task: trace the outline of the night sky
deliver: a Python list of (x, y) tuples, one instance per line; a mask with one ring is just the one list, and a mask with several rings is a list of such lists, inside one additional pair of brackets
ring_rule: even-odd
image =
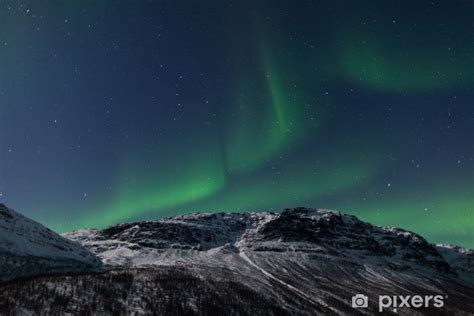
[(82, 227), (102, 227), (121, 222), (152, 219), (195, 211), (279, 211), (286, 207), (305, 206), (340, 210), (375, 224), (397, 226), (420, 233), (432, 242), (449, 242), (474, 248), (474, 5), (472, 1), (184, 1), (40, 1), (0, 0), (0, 201), (59, 232)]

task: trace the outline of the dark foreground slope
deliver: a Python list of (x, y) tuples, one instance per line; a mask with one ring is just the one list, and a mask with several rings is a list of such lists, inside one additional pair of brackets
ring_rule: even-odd
[[(218, 213), (194, 214), (163, 219), (156, 221), (117, 225), (104, 230), (79, 230), (65, 235), (79, 242), (96, 254), (108, 265), (110, 270), (104, 273), (70, 276), (40, 277), (0, 286), (0, 309), (5, 314), (62, 314), (169, 315), (347, 315), (378, 314), (378, 295), (442, 295), (445, 307), (397, 308), (400, 315), (473, 315), (474, 309), (473, 251), (457, 247), (431, 245), (419, 235), (399, 229), (376, 227), (361, 221), (354, 217), (336, 212), (298, 208), (286, 210), (282, 213)], [(351, 296), (361, 293), (369, 297), (369, 308), (357, 309), (351, 308)], [(392, 309), (386, 308), (384, 314), (392, 313)]]
[(19, 315), (32, 313), (38, 315), (62, 315), (66, 314), (81, 315), (191, 315), (199, 314), (208, 315), (224, 315), (232, 311), (244, 315), (284, 315), (289, 313), (278, 306), (279, 300), (270, 300), (248, 286), (229, 277), (227, 270), (214, 270), (212, 276), (208, 274), (206, 267), (202, 267), (202, 275), (196, 274), (200, 267), (195, 267), (193, 271), (180, 267), (165, 267), (118, 269), (99, 274), (49, 277), (41, 277), (7, 285), (0, 289), (0, 310), (2, 314)]

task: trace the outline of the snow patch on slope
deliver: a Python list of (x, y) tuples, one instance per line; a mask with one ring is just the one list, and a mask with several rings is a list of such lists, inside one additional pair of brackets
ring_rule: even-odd
[(102, 264), (99, 259), (79, 244), (63, 237), (38, 223), (10, 209), (4, 205), (0, 203), (0, 281), (1, 281), (38, 274), (44, 274), (62, 272), (74, 272), (100, 269)]

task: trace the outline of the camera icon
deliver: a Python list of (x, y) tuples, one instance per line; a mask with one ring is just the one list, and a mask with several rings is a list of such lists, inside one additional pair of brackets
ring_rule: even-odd
[(368, 306), (368, 297), (362, 294), (357, 294), (352, 297), (352, 307), (355, 308), (367, 308)]

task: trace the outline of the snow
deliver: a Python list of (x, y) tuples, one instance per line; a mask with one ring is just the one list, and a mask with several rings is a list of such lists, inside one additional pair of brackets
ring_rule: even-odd
[[(298, 295), (305, 299), (309, 301), (313, 301), (313, 298), (309, 296), (300, 290), (293, 286), (281, 280), (277, 277), (263, 268), (259, 266), (255, 263), (247, 256), (245, 252), (240, 252), (239, 254), (241, 258), (242, 258), (249, 264), (261, 272), (267, 277), (276, 281), (289, 289), (294, 292)], [(327, 306), (323, 301), (319, 301), (315, 303), (321, 304), (327, 307)]]
[(31, 274), (26, 270), (45, 269), (37, 273), (48, 273), (48, 266), (53, 270), (61, 270), (62, 267), (67, 271), (83, 270), (87, 267), (94, 269), (99, 269), (102, 263), (92, 254), (79, 244), (63, 237), (38, 223), (10, 209), (2, 204), (0, 204), (0, 262), (2, 262), (2, 268), (0, 271), (0, 280)]
[[(240, 253), (262, 254), (268, 257), (293, 253), (309, 254), (326, 258), (330, 257), (363, 265), (368, 264), (378, 266), (427, 271), (450, 268), (446, 258), (420, 236), (415, 233), (392, 227), (378, 227), (362, 222), (354, 216), (342, 214), (338, 211), (303, 208), (287, 209), (282, 213), (265, 212), (231, 213), (195, 213), (121, 226), (113, 228), (114, 236), (107, 238), (99, 230), (81, 230), (63, 235), (81, 243), (102, 259), (105, 264), (114, 266), (127, 265), (137, 266), (160, 265), (171, 265), (176, 263), (205, 264), (212, 262), (219, 266), (229, 266), (234, 269)], [(456, 263), (458, 267), (464, 265), (464, 261), (456, 259)], [(268, 236), (268, 230), (277, 229)], [(295, 231), (291, 231), (292, 225), (296, 225)], [(459, 254), (462, 258), (464, 253), (460, 249)]]
[[(161, 297), (155, 293), (144, 295), (144, 291), (154, 290), (158, 283), (149, 281), (165, 271), (173, 271), (171, 282), (179, 282), (181, 276), (192, 277), (213, 284), (223, 281), (239, 284), (292, 314), (298, 314), (303, 305), (305, 309), (323, 314), (346, 314), (350, 307), (350, 297), (357, 293), (365, 293), (372, 301), (381, 293), (391, 295), (429, 293), (442, 293), (449, 296), (453, 306), (459, 305), (469, 294), (462, 291), (474, 289), (472, 279), (473, 251), (451, 245), (432, 245), (415, 233), (392, 227), (377, 227), (361, 221), (355, 217), (328, 210), (297, 208), (278, 213), (196, 213), (157, 220), (112, 226), (104, 230), (83, 229), (62, 235), (81, 244), (99, 257), (106, 266), (110, 267), (104, 275), (112, 274), (132, 273), (131, 286), (127, 283), (124, 298), (131, 309), (141, 314), (139, 299), (146, 297)], [(186, 288), (176, 289), (173, 284), (173, 293), (184, 294), (178, 296), (192, 311), (198, 307), (195, 294), (186, 292), (190, 283), (186, 283)], [(81, 276), (65, 283), (71, 287), (64, 292), (72, 292)], [(106, 283), (106, 288), (115, 288), (118, 279), (111, 277), (112, 283)], [(235, 297), (228, 301), (236, 302)], [(95, 281), (106, 280), (101, 277)]]

